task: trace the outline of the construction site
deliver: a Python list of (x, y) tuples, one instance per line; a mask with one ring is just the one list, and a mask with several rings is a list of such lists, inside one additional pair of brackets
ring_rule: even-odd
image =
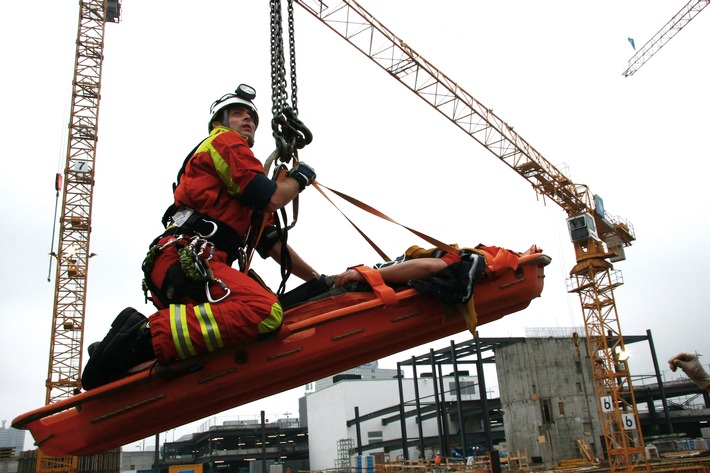
[[(6, 331), (28, 351), (50, 352), (44, 388), (31, 364), (14, 361), (14, 384), (2, 402), (12, 408), (12, 428), (29, 432), (34, 450), (3, 449), (2, 473), (269, 473), (635, 472), (709, 472), (710, 464), (710, 386), (702, 352), (708, 349), (706, 311), (710, 306), (696, 249), (710, 228), (673, 212), (680, 207), (701, 219), (707, 203), (702, 172), (708, 148), (704, 122), (676, 111), (668, 99), (656, 101), (626, 86), (657, 87), (649, 76), (672, 70), (673, 88), (687, 110), (703, 109), (710, 97), (700, 85), (710, 75), (707, 66), (689, 80), (681, 68), (694, 61), (655, 64), (667, 56), (699, 57), (700, 46), (681, 42), (687, 32), (707, 43), (706, 0), (692, 0), (662, 17), (663, 7), (649, 8), (639, 35), (630, 31), (622, 54), (629, 61), (611, 79), (568, 56), (570, 89), (527, 90), (528, 75), (542, 76), (550, 50), (535, 45), (535, 58), (524, 56), (526, 38), (568, 37), (587, 18), (576, 10), (566, 21), (524, 33), (539, 12), (517, 4), (520, 23), (505, 34), (518, 36), (520, 51), (507, 50), (490, 36), (469, 44), (493, 12), (485, 2), (443, 2), (434, 9), (423, 1), (364, 6), (355, 1), (278, 0), (245, 6), (222, 0), (198, 6), (152, 4), (143, 12), (126, 0), (79, 0), (71, 77), (44, 76), (44, 82), (71, 82), (71, 99), (59, 145), (49, 257), (22, 266), (46, 268), (47, 287), (27, 296), (20, 288), (5, 309), (46, 307), (30, 324), (50, 335), (29, 337), (14, 319)], [(192, 208), (183, 221), (176, 191), (204, 146), (205, 108), (216, 88), (234, 89), (211, 106), (208, 130), (231, 127), (227, 112), (249, 110), (250, 136), (237, 132), (259, 160), (258, 173), (277, 190), (288, 178), (298, 184), (282, 210), (254, 210), (245, 232)], [(101, 341), (119, 308), (151, 302), (159, 310), (144, 326), (155, 345), (159, 312), (166, 311), (179, 358), (163, 363), (157, 350), (97, 383), (85, 370), (118, 328)], [(210, 266), (215, 250), (229, 253), (228, 264), (273, 294), (280, 322), (275, 332), (240, 344), (222, 344), (220, 303), (239, 290)], [(167, 432), (305, 386), (295, 416), (217, 422), (168, 442)], [(151, 281), (153, 258), (188, 239), (178, 265), (200, 286), (198, 296), (162, 299), (167, 283)], [(432, 275), (388, 281), (386, 269), (421, 259), (442, 259), (456, 257)], [(246, 195), (216, 149), (209, 151), (216, 176), (227, 185), (218, 196), (244, 203)], [(180, 311), (191, 306), (208, 348), (197, 352)], [(328, 287), (313, 295), (292, 247), (320, 268), (311, 275)], [(621, 123), (654, 122), (650, 115), (665, 107), (653, 129), (624, 137)], [(266, 266), (265, 238), (280, 243), (280, 270)], [(520, 88), (524, 98), (505, 92), (482, 105), (486, 87)], [(641, 226), (608, 210), (628, 206), (644, 219)], [(485, 65), (508, 54), (512, 69), (504, 74)], [(563, 104), (555, 119), (542, 113), (551, 96)], [(679, 155), (670, 157), (660, 135), (675, 135)], [(187, 226), (193, 213), (214, 226), (206, 232)], [(356, 289), (336, 291), (346, 273), (360, 284)], [(417, 19), (430, 26), (407, 28), (412, 39), (395, 30)], [(607, 121), (575, 122), (606, 108)], [(194, 236), (168, 233), (172, 227), (194, 230)], [(142, 456), (124, 448), (143, 440)], [(10, 339), (2, 343), (13, 356), (18, 352)], [(223, 121), (214, 108), (226, 99)], [(154, 451), (148, 456), (144, 439), (153, 439)], [(10, 249), (27, 243), (12, 235)], [(631, 273), (627, 283), (619, 268), (626, 265)], [(636, 249), (648, 257), (634, 265)], [(630, 157), (635, 144), (646, 151)], [(635, 18), (632, 9), (615, 16)], [(178, 120), (199, 131), (184, 131)], [(655, 149), (663, 158), (646, 158)], [(568, 166), (581, 169), (574, 179)]]

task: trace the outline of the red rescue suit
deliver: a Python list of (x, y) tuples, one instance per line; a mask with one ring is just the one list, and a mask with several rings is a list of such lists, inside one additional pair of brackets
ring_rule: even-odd
[[(159, 362), (168, 363), (205, 353), (227, 346), (250, 343), (279, 329), (283, 319), (283, 312), (276, 296), (244, 273), (231, 267), (231, 262), (224, 249), (217, 248), (209, 265), (215, 277), (223, 282), (232, 293), (220, 300), (226, 293), (218, 284), (210, 283), (209, 288), (213, 303), (182, 296), (178, 302), (165, 307), (154, 294), (153, 300), (159, 310), (148, 318), (155, 355)], [(188, 207), (210, 218), (227, 225), (243, 238), (251, 223), (253, 209), (260, 210), (267, 205), (275, 189), (275, 183), (265, 176), (263, 165), (255, 158), (244, 137), (227, 127), (219, 126), (212, 130), (209, 137), (201, 143), (187, 163), (174, 194), (176, 207)], [(151, 281), (157, 288), (161, 288), (169, 268), (179, 260), (177, 247), (171, 245), (159, 254), (150, 273)], [(158, 243), (164, 243), (174, 237), (164, 236)]]

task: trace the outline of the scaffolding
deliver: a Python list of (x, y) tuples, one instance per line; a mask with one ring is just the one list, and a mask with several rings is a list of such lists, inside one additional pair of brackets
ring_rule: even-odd
[(350, 437), (345, 439), (339, 439), (337, 442), (337, 453), (338, 455), (335, 461), (335, 467), (337, 471), (342, 472), (349, 472), (351, 467), (351, 453), (354, 448), (354, 441)]

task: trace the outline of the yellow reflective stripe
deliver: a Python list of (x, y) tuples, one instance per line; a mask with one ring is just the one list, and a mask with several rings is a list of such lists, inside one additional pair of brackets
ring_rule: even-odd
[(281, 326), (283, 319), (283, 310), (281, 306), (277, 301), (272, 305), (270, 314), (262, 321), (260, 323), (258, 327), (258, 333), (263, 334), (270, 333), (275, 331)]
[(189, 336), (189, 331), (186, 316), (186, 305), (171, 304), (170, 307), (170, 323), (173, 340), (176, 350), (180, 359), (185, 359), (196, 354)]
[(211, 137), (206, 142), (206, 148), (201, 150), (204, 151), (209, 152), (218, 175), (225, 185), (230, 196), (236, 196), (242, 194), (242, 189), (233, 182), (231, 171), (228, 164), (215, 148), (212, 144), (213, 139), (220, 134), (226, 132), (234, 132), (226, 127), (221, 127), (217, 126), (211, 133)]
[(200, 325), (203, 336), (207, 347), (210, 352), (222, 347), (223, 347), (223, 342), (218, 325), (211, 309), (211, 305), (208, 303), (195, 306), (194, 307), (195, 314)]

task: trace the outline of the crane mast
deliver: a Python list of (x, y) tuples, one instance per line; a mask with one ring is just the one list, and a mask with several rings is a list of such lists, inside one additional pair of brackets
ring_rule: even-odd
[(612, 262), (624, 260), (623, 248), (636, 240), (631, 223), (605, 212), (602, 200), (582, 184), (576, 184), (549, 162), (531, 145), (515, 132), (513, 128), (413, 50), (353, 0), (333, 1), (327, 5), (318, 0), (294, 0), (302, 7), (456, 125), (530, 183), (539, 195), (556, 203), (567, 213), (577, 261), (568, 278), (568, 291), (578, 294), (583, 311), (588, 349), (592, 361), (596, 394), (611, 471), (636, 471), (644, 459), (644, 445), (627, 360), (623, 359), (623, 338), (616, 309), (614, 290), (623, 283), (620, 272), (613, 269)]
[[(54, 304), (45, 403), (50, 404), (72, 396), (80, 390), (87, 278), (89, 259), (92, 255), (89, 250), (94, 179), (95, 154), (98, 137), (98, 121), (105, 27), (106, 21), (118, 22), (120, 11), (120, 0), (80, 0), (74, 71), (72, 82), (72, 101), (69, 120), (67, 150), (64, 172), (65, 182), (62, 195), (62, 207), (57, 252), (53, 254), (57, 261)], [(78, 461), (76, 457), (54, 458), (43, 455), (40, 448), (38, 453), (37, 472), (71, 472), (77, 470)]]
[(710, 0), (690, 0), (675, 16), (640, 49), (634, 55), (628, 62), (628, 67), (623, 74), (626, 78), (632, 75), (641, 67), (700, 12), (710, 3)]

